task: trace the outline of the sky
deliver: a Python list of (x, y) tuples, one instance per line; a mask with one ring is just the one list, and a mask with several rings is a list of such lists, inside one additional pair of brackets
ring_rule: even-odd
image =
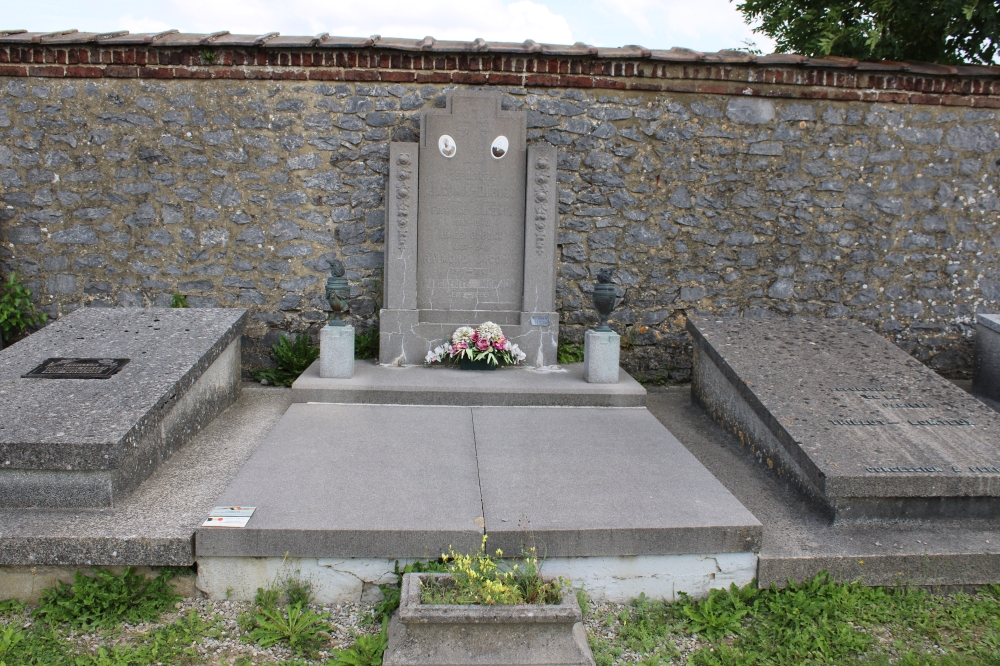
[(372, 36), (422, 38), (429, 35), (442, 40), (524, 41), (529, 38), (541, 43), (570, 44), (580, 41), (597, 46), (641, 45), (655, 50), (679, 46), (704, 51), (744, 48), (748, 39), (764, 52), (773, 51), (773, 41), (753, 33), (730, 0), (353, 0), (158, 0), (154, 2), (112, 0), (90, 3), (65, 0), (1, 0), (0, 29), (52, 31), (74, 28), (84, 31), (114, 31), (149, 32), (175, 28), (183, 32), (207, 33), (225, 30), (238, 34), (261, 34), (277, 31), (285, 35), (313, 35), (326, 32), (336, 36)]

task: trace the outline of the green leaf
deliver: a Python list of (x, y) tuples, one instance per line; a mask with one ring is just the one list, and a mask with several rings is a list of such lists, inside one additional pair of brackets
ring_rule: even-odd
[(308, 335), (297, 334), (293, 343), (286, 335), (280, 336), (279, 342), (272, 347), (272, 355), (277, 365), (276, 368), (257, 369), (251, 372), (252, 376), (259, 381), (279, 386), (290, 386), (319, 356), (320, 351), (318, 346), (312, 345)]
[(0, 334), (5, 345), (19, 338), (30, 328), (39, 327), (47, 321), (47, 314), (36, 312), (30, 298), (33, 292), (24, 287), (16, 273), (11, 273), (6, 282), (0, 284)]

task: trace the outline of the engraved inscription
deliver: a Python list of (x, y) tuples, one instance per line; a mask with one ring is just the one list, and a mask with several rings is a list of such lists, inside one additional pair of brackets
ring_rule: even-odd
[(993, 466), (970, 466), (969, 468), (970, 472), (977, 473), (1000, 473), (1000, 468)]
[(868, 388), (846, 387), (841, 387), (837, 388), (833, 388), (830, 390), (837, 392), (860, 392), (864, 393), (873, 392), (885, 392), (888, 390), (884, 388)]
[(943, 472), (944, 470), (939, 467), (935, 466), (902, 467), (898, 466), (894, 467), (889, 467), (883, 466), (881, 467), (865, 467), (866, 471), (870, 473), (930, 473)]
[(399, 182), (396, 192), (397, 203), (396, 208), (397, 242), (398, 251), (403, 251), (406, 245), (407, 229), (411, 213), (410, 198), (408, 183), (412, 176), (412, 160), (409, 153), (402, 153), (397, 158), (398, 171), (396, 177)]
[(536, 253), (540, 256), (545, 253), (546, 223), (548, 219), (551, 194), (551, 185), (548, 173), (549, 163), (546, 158), (538, 158), (534, 165), (535, 172), (532, 179), (532, 189), (535, 235), (535, 245)]
[[(479, 311), (486, 319), (492, 312), (519, 312), (523, 303), (525, 202), (527, 162), (522, 119), (515, 114), (501, 111), (496, 97), (464, 96), (457, 93), (452, 96), (449, 113), (431, 112), (425, 116), (423, 129), (432, 143), (429, 151), (422, 147), (419, 154), (419, 232), (416, 236), (417, 250), (417, 309), (432, 311)], [(447, 146), (433, 144), (446, 135), (454, 142)], [(490, 145), (501, 136), (506, 142)]]
[(974, 426), (975, 424), (966, 419), (928, 419), (926, 420), (908, 420), (908, 424), (916, 426)]
[(933, 408), (933, 405), (926, 403), (919, 402), (915, 403), (883, 403), (882, 407), (892, 408), (915, 409)]
[(900, 422), (889, 422), (879, 419), (869, 420), (847, 419), (837, 419), (839, 420), (829, 419), (830, 423), (836, 425), (859, 426), (875, 426), (894, 425)]
[(530, 324), (533, 326), (549, 326), (549, 317), (546, 315), (532, 315), (530, 318)]

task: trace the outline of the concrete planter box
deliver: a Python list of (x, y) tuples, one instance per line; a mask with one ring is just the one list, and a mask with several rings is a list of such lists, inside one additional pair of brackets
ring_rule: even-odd
[(544, 606), (537, 605), (495, 606), (469, 605), (425, 605), (420, 602), (421, 580), (433, 577), (449, 579), (448, 574), (404, 574), (400, 607), (389, 623), (388, 646), (383, 659), (384, 666), (525, 665), (564, 665), (595, 666), (582, 622), (582, 614), (575, 594), (567, 587), (560, 604)]

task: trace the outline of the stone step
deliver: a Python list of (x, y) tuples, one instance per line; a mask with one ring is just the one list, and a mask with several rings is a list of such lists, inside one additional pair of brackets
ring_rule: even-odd
[[(0, 352), (0, 508), (27, 507), (112, 507), (134, 490), (157, 466), (238, 398), (240, 387), (240, 334), (247, 314), (243, 309), (86, 308), (75, 311)], [(22, 378), (50, 357), (130, 359), (118, 373), (103, 379)]]
[(319, 361), (315, 361), (293, 384), (293, 401), (299, 403), (352, 403), (418, 405), (643, 407), (646, 401), (646, 389), (624, 371), (620, 369), (618, 384), (590, 384), (583, 379), (583, 363), (543, 368), (509, 367), (491, 371), (464, 371), (448, 367), (384, 366), (372, 361), (356, 361), (353, 378), (345, 379), (320, 378)]

